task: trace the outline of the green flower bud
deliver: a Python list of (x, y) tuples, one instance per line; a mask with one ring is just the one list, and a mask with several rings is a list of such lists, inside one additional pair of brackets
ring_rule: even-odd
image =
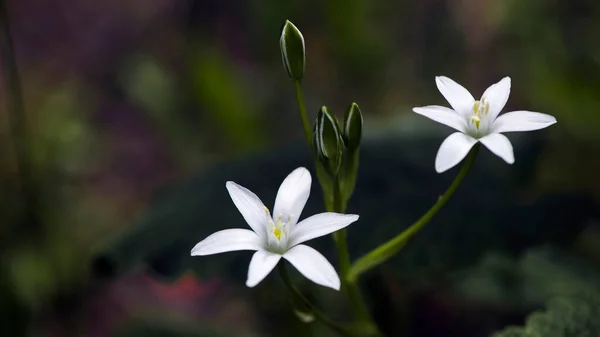
[(343, 137), (347, 148), (351, 151), (358, 149), (361, 140), (362, 134), (363, 119), (361, 111), (358, 105), (353, 102), (348, 108), (345, 115), (344, 124)]
[(341, 138), (339, 124), (335, 116), (330, 113), (327, 107), (323, 106), (319, 111), (317, 118), (316, 131), (316, 146), (322, 156), (334, 162), (336, 161), (341, 154), (343, 149), (343, 141)]
[(316, 118), (313, 129), (312, 146), (314, 150), (314, 152), (318, 157), (321, 161), (325, 161), (328, 159), (324, 157), (322, 152), (321, 149), (320, 137), (318, 137), (318, 135), (319, 117)]
[(300, 80), (304, 75), (306, 61), (304, 39), (302, 33), (287, 19), (282, 30), (280, 41), (280, 46), (283, 64), (289, 76), (295, 80)]

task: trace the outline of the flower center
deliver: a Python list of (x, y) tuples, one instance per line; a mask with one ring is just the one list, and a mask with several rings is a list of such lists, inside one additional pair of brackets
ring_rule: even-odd
[(274, 236), (278, 241), (282, 241), (282, 235), (285, 239), (288, 235), (288, 228), (287, 224), (291, 222), (291, 215), (284, 216), (283, 214), (279, 214), (278, 218), (273, 219), (270, 214), (269, 210), (265, 206), (265, 211), (269, 218), (268, 222), (269, 226), (269, 229)]
[(482, 119), (488, 115), (489, 111), (489, 103), (487, 103), (485, 98), (482, 98), (481, 101), (475, 101), (473, 106), (472, 111), (473, 112), (470, 119), (471, 123), (475, 125), (477, 129), (479, 129)]
[(281, 238), (282, 234), (286, 236), (287, 236), (287, 230), (286, 225), (291, 221), (290, 216), (288, 216), (286, 221), (282, 221), (282, 215), (281, 215), (276, 218), (274, 222), (272, 220), (271, 223), (271, 230), (275, 237), (279, 240), (281, 240)]

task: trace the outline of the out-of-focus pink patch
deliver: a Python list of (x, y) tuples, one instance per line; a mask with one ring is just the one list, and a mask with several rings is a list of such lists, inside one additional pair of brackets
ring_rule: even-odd
[(155, 280), (149, 276), (144, 276), (148, 281), (150, 290), (157, 295), (158, 299), (168, 302), (185, 302), (189, 301), (197, 303), (219, 291), (224, 284), (222, 281), (216, 278), (204, 281), (200, 281), (194, 274), (186, 274), (175, 282), (173, 283), (165, 283)]

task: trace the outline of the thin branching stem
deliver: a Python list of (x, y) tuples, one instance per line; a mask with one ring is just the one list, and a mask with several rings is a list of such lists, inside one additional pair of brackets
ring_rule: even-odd
[(461, 169), (451, 184), (443, 195), (438, 200), (423, 216), (407, 229), (393, 238), (379, 246), (356, 261), (352, 266), (348, 275), (348, 282), (355, 283), (361, 274), (379, 265), (397, 254), (406, 244), (409, 240), (422, 229), (424, 225), (428, 223), (447, 202), (457, 189), (469, 171), (476, 156), (479, 148), (479, 142), (472, 149), (468, 155)]

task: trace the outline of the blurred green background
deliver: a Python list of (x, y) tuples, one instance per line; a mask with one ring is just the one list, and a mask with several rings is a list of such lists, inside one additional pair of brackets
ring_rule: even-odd
[[(279, 286), (275, 276), (257, 289), (243, 288), (243, 281), (215, 272), (204, 275), (182, 268), (167, 281), (136, 265), (109, 279), (97, 277), (95, 258), (118, 241), (136, 254), (138, 247), (120, 239), (137, 235), (136, 224), (157, 209), (155, 201), (169, 199), (187, 179), (207, 177), (223, 190), (225, 180), (236, 180), (252, 190), (260, 188), (262, 178), (277, 186), (286, 170), (258, 168), (252, 162), (269, 154), (274, 163), (307, 157), (292, 84), (282, 66), (278, 40), (284, 20), (289, 19), (304, 33), (307, 51), (307, 69), (303, 84), (311, 121), (321, 105), (327, 105), (340, 116), (351, 101), (358, 102), (364, 114), (366, 139), (377, 149), (385, 148), (384, 142), (401, 142), (409, 155), (382, 151), (372, 159), (384, 167), (390, 159), (414, 167), (416, 174), (406, 177), (415, 189), (402, 192), (434, 201), (451, 177), (434, 175), (433, 165), (438, 142), (451, 132), (411, 113), (411, 107), (433, 104), (447, 105), (435, 87), (434, 75), (446, 75), (467, 87), (476, 97), (504, 76), (512, 77), (512, 92), (506, 109), (539, 111), (556, 116), (558, 123), (535, 138), (543, 146), (527, 152), (516, 145), (516, 160), (529, 163), (526, 180), (510, 180), (518, 193), (502, 195), (502, 202), (482, 197), (496, 213), (552, 195), (577, 195), (573, 202), (537, 210), (541, 217), (551, 208), (556, 230), (571, 238), (558, 247), (553, 240), (522, 241), (507, 253), (484, 248), (464, 252), (470, 262), (455, 266), (446, 264), (408, 280), (395, 276), (391, 265), (369, 278), (363, 287), (382, 291), (391, 304), (380, 303), (381, 293), (367, 291), (374, 314), (389, 336), (487, 336), (506, 325), (525, 325), (528, 313), (546, 308), (545, 301), (555, 295), (598, 294), (600, 258), (600, 230), (594, 209), (600, 194), (600, 2), (592, 0), (458, 0), (380, 1), (358, 0), (301, 1), (259, 0), (128, 0), (80, 1), (6, 0), (24, 96), (27, 146), (24, 152), (33, 173), (27, 178), (37, 202), (26, 202), (21, 175), (16, 164), (15, 137), (7, 108), (6, 71), (2, 72), (0, 119), (0, 214), (0, 261), (0, 332), (6, 336), (329, 336), (329, 331), (297, 321), (282, 289), (277, 297), (268, 289)], [(232, 211), (225, 195), (212, 197), (201, 181), (184, 199), (206, 200), (207, 206)], [(571, 321), (595, 332), (600, 319), (600, 300), (582, 314), (592, 318)], [(435, 239), (457, 250), (471, 237), (455, 232)], [(342, 320), (345, 316), (342, 296), (326, 293), (326, 305)], [(371, 204), (365, 194), (355, 206), (377, 208), (390, 192), (374, 190)], [(486, 171), (509, 177), (511, 168), (491, 156), (482, 156), (493, 164)], [(209, 225), (217, 229), (243, 226), (242, 218), (235, 214)], [(502, 179), (474, 180), (480, 191), (500, 191)], [(510, 246), (512, 235), (499, 227), (489, 238)], [(449, 218), (457, 223), (471, 208), (454, 198), (457, 215)], [(391, 233), (378, 238), (368, 248), (398, 232), (392, 220), (383, 215)], [(145, 231), (150, 252), (163, 234)], [(416, 214), (401, 219), (404, 227), (429, 206), (426, 201)], [(168, 242), (175, 242), (191, 233), (172, 231)], [(436, 141), (421, 149), (421, 137), (433, 134)], [(403, 213), (400, 202), (387, 200), (386, 207)], [(198, 270), (210, 262), (211, 257), (193, 260)], [(247, 260), (232, 267), (243, 276)], [(543, 236), (544, 226), (539, 226), (529, 237)], [(258, 176), (247, 186), (237, 173), (245, 177)], [(472, 230), (481, 231), (479, 222), (468, 220)], [(580, 336), (564, 333), (549, 332), (543, 336)], [(515, 327), (513, 336), (528, 336)], [(222, 167), (229, 175), (215, 175)], [(159, 227), (168, 229), (168, 218)]]

